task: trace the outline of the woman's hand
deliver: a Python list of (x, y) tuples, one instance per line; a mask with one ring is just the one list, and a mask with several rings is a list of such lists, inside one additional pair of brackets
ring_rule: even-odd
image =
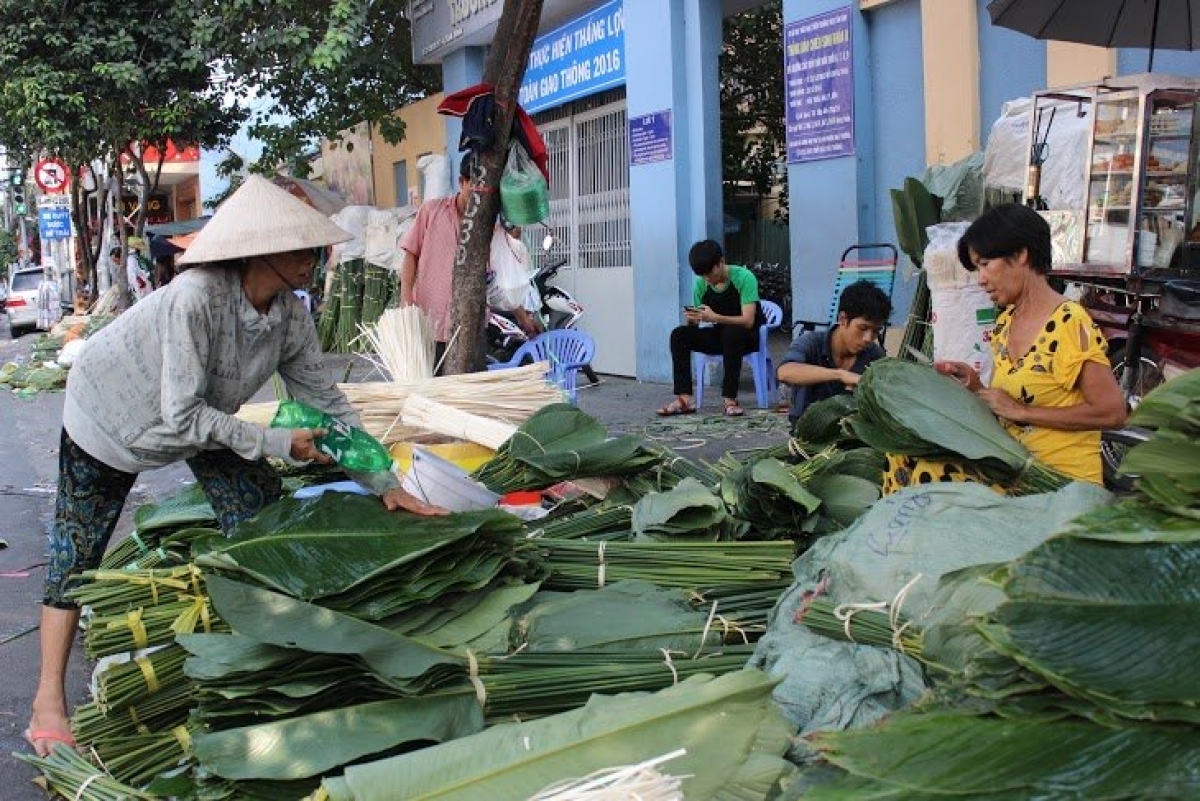
[(421, 516), (435, 516), (448, 515), (449, 511), (441, 507), (423, 502), (402, 488), (396, 487), (384, 492), (381, 498), (388, 511), (405, 510)]
[(1016, 423), (1021, 423), (1028, 407), (1015, 399), (1005, 391), (992, 388), (981, 388), (976, 392), (977, 396), (985, 402), (990, 409), (997, 417)]
[(978, 392), (984, 387), (978, 373), (969, 365), (964, 362), (939, 360), (934, 362), (934, 367), (936, 371), (957, 381), (967, 389), (973, 392)]
[(300, 462), (316, 462), (322, 464), (327, 464), (334, 461), (332, 457), (317, 448), (315, 441), (327, 433), (326, 429), (320, 428), (316, 429), (291, 429), (292, 438), (289, 456), (294, 460)]

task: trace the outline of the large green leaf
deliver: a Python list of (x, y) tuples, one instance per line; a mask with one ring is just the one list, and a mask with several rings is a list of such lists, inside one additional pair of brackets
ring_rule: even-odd
[(1095, 510), (1080, 517), (1071, 523), (1068, 533), (1073, 537), (1131, 543), (1144, 542), (1194, 542), (1200, 540), (1200, 524), (1197, 520), (1172, 514), (1141, 499), (1128, 499)]
[(266, 585), (302, 599), (321, 598), (345, 591), (385, 572), (398, 572), (427, 555), (482, 534), (512, 538), (520, 534), (520, 522), (510, 514), (492, 510), (464, 513), (439, 517), (420, 517), (387, 512), (376, 498), (328, 493), (317, 498), (304, 500), (285, 499), (267, 507), (259, 516), (239, 526), (235, 536), (218, 550), (196, 557), (199, 566), (243, 573)]
[(472, 694), (381, 701), (331, 710), (268, 724), (197, 734), (192, 741), (196, 758), (205, 769), (225, 778), (289, 780), (315, 776), (368, 755), (378, 753), (402, 744), (422, 741), (443, 742), (480, 731), (483, 727), (483, 714), (478, 702)]
[(199, 484), (194, 484), (163, 500), (142, 505), (134, 512), (134, 524), (137, 531), (142, 533), (164, 528), (172, 528), (186, 525), (191, 526), (201, 526), (216, 522), (216, 515)]
[(409, 678), (417, 676), (438, 665), (465, 664), (464, 658), (428, 646), (415, 640), (323, 607), (219, 576), (208, 576), (206, 581), (214, 607), (224, 620), (240, 635), (267, 644), (319, 653), (356, 654), (382, 676)]
[(1130, 424), (1154, 428), (1165, 427), (1200, 434), (1200, 370), (1191, 370), (1157, 387), (1143, 398), (1129, 420)]
[(650, 535), (654, 534), (715, 536), (717, 528), (729, 517), (720, 499), (708, 488), (693, 478), (685, 478), (674, 488), (666, 492), (646, 495), (635, 504), (630, 526), (636, 535)]
[[(986, 404), (951, 378), (938, 373), (930, 367), (898, 359), (876, 360), (867, 370), (858, 387), (858, 415), (883, 427), (905, 429), (925, 441), (970, 460), (997, 459), (1013, 471), (1021, 470), (1030, 457), (1028, 451), (1003, 428)], [(863, 432), (856, 424), (855, 430), (862, 436)]]
[(446, 648), (461, 646), (483, 636), (509, 618), (512, 608), (527, 601), (538, 590), (539, 584), (517, 584), (474, 593), (466, 593), (459, 597), (445, 600), (437, 605), (438, 619), (428, 621), (419, 629), (408, 632), (408, 636), (435, 647)]
[(1006, 653), (1066, 692), (1113, 705), (1172, 704), (1194, 706), (1200, 703), (1200, 638), (1195, 635), (1196, 622), (1200, 617), (1200, 543), (1123, 544), (1059, 537), (1040, 546), (1010, 566), (1003, 588), (1009, 600), (994, 611), (995, 625), (985, 626), (984, 631)]
[[(738, 797), (747, 777), (739, 772), (755, 753), (774, 759), (780, 777), (790, 770), (780, 756), (788, 747), (789, 727), (768, 697), (775, 682), (760, 672), (747, 670), (714, 678), (697, 676), (654, 694), (624, 694), (611, 697), (595, 696), (581, 709), (530, 722), (494, 726), (481, 733), (410, 754), (348, 768), (344, 775), (323, 782), (333, 801), (399, 801), (403, 799), (526, 799), (554, 782), (582, 777), (601, 769), (642, 762), (680, 747), (687, 753), (664, 768), (673, 775), (684, 776), (684, 792), (689, 801)], [(749, 773), (760, 786), (764, 767), (757, 762)]]
[[(812, 789), (805, 799), (884, 798), (928, 798), (948, 795), (1021, 799), (1048, 798), (1092, 799), (1193, 798), (1200, 794), (1200, 732), (1189, 728), (1137, 725), (1117, 729), (1088, 723), (1036, 718), (1001, 719), (971, 716), (959, 713), (925, 714), (899, 713), (876, 728), (818, 735), (814, 743), (823, 757), (852, 774), (845, 785), (836, 782)], [(900, 796), (863, 794), (863, 778), (878, 783), (880, 790), (896, 789)]]
[(878, 484), (854, 475), (829, 474), (815, 476), (808, 481), (806, 486), (822, 504), (822, 513), (831, 518), (842, 526), (848, 526), (856, 520), (882, 496)]

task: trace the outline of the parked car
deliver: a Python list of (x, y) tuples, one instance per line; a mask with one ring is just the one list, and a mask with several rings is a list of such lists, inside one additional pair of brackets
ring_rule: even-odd
[(38, 316), (38, 307), (37, 302), (38, 288), (43, 276), (43, 268), (33, 267), (18, 270), (12, 274), (8, 288), (8, 294), (5, 307), (11, 337), (16, 338), (25, 330), (36, 328)]

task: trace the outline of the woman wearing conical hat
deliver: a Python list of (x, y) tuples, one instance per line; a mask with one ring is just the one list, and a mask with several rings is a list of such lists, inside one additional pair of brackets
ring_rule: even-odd
[[(307, 286), (319, 249), (352, 238), (320, 213), (263, 178), (252, 176), (224, 203), (179, 261), (190, 268), (93, 336), (73, 364), (66, 391), (59, 462), (59, 482), (40, 626), (42, 665), (27, 736), (38, 755), (45, 755), (55, 741), (72, 745), (64, 689), (65, 672), (80, 610), (65, 594), (82, 571), (97, 567), (138, 473), (184, 460), (195, 474), (226, 533), (282, 495), (281, 481), (265, 457), (330, 462), (313, 444), (321, 430), (268, 428), (233, 416), (277, 371), (292, 396), (356, 427), (360, 421), (324, 366), (313, 320), (293, 290)], [(389, 508), (425, 515), (445, 513), (405, 493), (394, 473), (350, 474)]]

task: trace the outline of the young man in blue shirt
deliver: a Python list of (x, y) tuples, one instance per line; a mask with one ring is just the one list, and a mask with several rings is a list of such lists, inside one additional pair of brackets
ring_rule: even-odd
[(778, 381), (792, 387), (792, 399), (788, 418), (794, 423), (811, 403), (852, 391), (869, 364), (886, 354), (878, 342), (892, 309), (888, 296), (871, 282), (862, 280), (845, 288), (839, 300), (836, 323), (827, 331), (804, 331), (796, 337), (781, 360), (777, 372)]

